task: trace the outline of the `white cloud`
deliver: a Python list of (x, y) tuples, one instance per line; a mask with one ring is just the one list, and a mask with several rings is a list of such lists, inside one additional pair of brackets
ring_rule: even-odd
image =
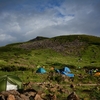
[[(39, 18), (38, 18), (34, 20), (34, 18), (33, 18), (27, 23), (28, 27), (30, 27), (31, 30), (27, 31), (25, 35), (27, 37), (31, 38), (32, 36), (41, 35), (48, 34), (45, 36), (51, 36), (49, 35), (54, 36), (56, 33), (59, 34), (59, 32), (52, 32), (55, 30), (57, 31), (57, 29), (52, 29), (54, 27), (60, 25), (66, 25), (68, 21), (72, 20), (74, 17), (70, 16), (59, 17), (55, 16), (52, 18), (48, 16), (46, 18), (44, 15), (44, 19), (43, 17), (42, 15), (42, 17), (43, 19)], [(48, 28), (48, 31), (50, 29), (52, 30), (50, 31), (46, 32)]]
[(21, 29), (18, 23), (16, 22), (11, 22), (7, 25), (6, 26), (7, 31), (11, 32), (15, 32), (18, 33)]
[(12, 42), (16, 40), (16, 38), (11, 36), (12, 35), (8, 35), (3, 33), (4, 34), (0, 34), (0, 40), (1, 42), (5, 41)]

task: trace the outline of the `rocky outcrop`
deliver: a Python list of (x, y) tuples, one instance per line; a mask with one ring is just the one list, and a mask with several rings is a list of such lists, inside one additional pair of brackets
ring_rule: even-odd
[(4, 91), (0, 93), (0, 100), (44, 100), (40, 97), (42, 96), (33, 90), (31, 90), (20, 92), (15, 90), (11, 90), (9, 91)]
[(46, 49), (44, 48), (49, 49), (51, 49), (57, 52), (59, 52), (65, 54), (73, 54), (78, 55), (81, 51), (82, 50), (83, 50), (86, 44), (85, 42), (81, 42), (78, 40), (70, 41), (72, 42), (67, 41), (63, 43), (62, 41), (62, 43), (56, 40), (55, 41), (53, 40), (48, 39), (44, 39), (42, 40), (31, 42), (20, 44), (19, 47), (22, 48), (29, 50), (34, 49)]
[[(28, 85), (24, 88), (26, 89), (15, 91), (17, 90), (2, 91), (0, 94), (0, 100), (59, 100), (59, 98), (57, 98), (57, 95), (61, 95), (61, 99), (62, 98), (62, 94), (66, 94), (65, 98), (67, 99), (65, 100), (80, 100), (78, 96), (77, 96), (75, 92), (72, 92), (72, 93), (68, 90), (59, 84), (52, 84), (51, 82), (35, 83), (34, 82), (34, 86), (32, 82), (27, 82), (29, 83), (24, 84), (26, 83), (23, 84)], [(76, 87), (72, 84), (68, 86), (71, 88), (75, 88)], [(31, 88), (29, 84), (32, 84), (32, 86)], [(48, 91), (47, 93), (45, 92)]]

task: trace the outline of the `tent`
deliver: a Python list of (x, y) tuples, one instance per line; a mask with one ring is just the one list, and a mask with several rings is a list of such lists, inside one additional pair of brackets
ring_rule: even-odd
[(61, 74), (63, 74), (69, 77), (74, 77), (74, 74), (70, 73), (71, 72), (69, 68), (68, 67), (64, 67), (62, 71), (61, 70)]
[(66, 76), (70, 77), (74, 77), (74, 74), (70, 73), (71, 72), (69, 68), (67, 67), (62, 68), (64, 69), (56, 69), (55, 67), (55, 71), (58, 73), (64, 74)]
[(93, 75), (96, 76), (100, 76), (100, 72), (97, 72)]
[(43, 73), (41, 74), (46, 73), (46, 70), (43, 68), (38, 68), (36, 72), (37, 73)]
[(63, 70), (63, 71), (67, 73), (70, 72), (71, 72), (69, 68), (68, 67), (64, 67)]
[(13, 90), (14, 89), (15, 90), (22, 89), (22, 82), (19, 77), (12, 75), (3, 75), (5, 76), (0, 76), (0, 93), (2, 91)]

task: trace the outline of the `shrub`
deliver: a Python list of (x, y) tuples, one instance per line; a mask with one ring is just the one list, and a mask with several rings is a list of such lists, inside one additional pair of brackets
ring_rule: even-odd
[(18, 68), (13, 65), (9, 65), (7, 66), (2, 66), (1, 69), (3, 71), (16, 71), (17, 69)]
[(20, 66), (9, 65), (7, 66), (2, 66), (0, 69), (0, 70), (5, 71), (11, 72), (12, 71), (22, 71), (33, 70), (27, 67), (22, 66), (18, 67)]
[(29, 70), (29, 68), (21, 66), (21, 67), (18, 68), (19, 71), (24, 71)]

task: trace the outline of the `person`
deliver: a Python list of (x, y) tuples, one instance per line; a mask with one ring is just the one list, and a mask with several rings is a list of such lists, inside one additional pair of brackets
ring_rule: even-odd
[(89, 70), (89, 74), (92, 75), (93, 74), (93, 70)]

